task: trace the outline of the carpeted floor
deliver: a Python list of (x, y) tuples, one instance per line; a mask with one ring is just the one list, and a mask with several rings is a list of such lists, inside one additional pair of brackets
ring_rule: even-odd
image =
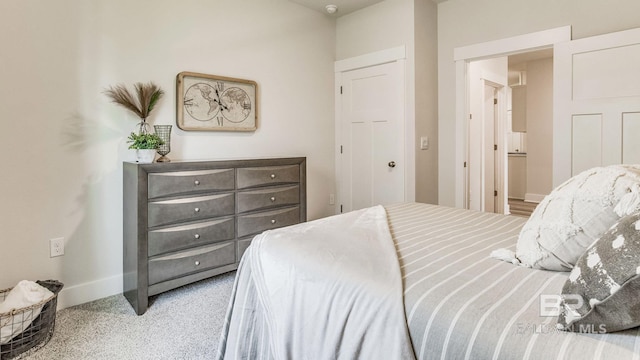
[(215, 357), (219, 339), (236, 272), (232, 272), (151, 297), (149, 310), (144, 314), (138, 317), (122, 295), (117, 295), (58, 311), (55, 332), (49, 343), (26, 359), (50, 360), (63, 359), (83, 360), (100, 359), (118, 360), (123, 359), (211, 359)]

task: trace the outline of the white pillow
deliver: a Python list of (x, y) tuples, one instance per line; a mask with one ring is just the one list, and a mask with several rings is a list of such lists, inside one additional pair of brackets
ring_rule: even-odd
[(570, 271), (587, 248), (615, 223), (619, 220), (620, 216), (613, 211), (624, 195), (629, 194), (640, 182), (640, 165), (613, 165), (611, 166), (594, 168), (583, 172), (568, 180), (550, 193), (537, 207), (521, 231), (517, 244), (516, 256), (523, 266), (558, 271)]

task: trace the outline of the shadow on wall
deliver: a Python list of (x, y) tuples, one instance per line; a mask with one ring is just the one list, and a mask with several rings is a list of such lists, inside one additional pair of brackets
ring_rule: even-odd
[(100, 144), (122, 138), (123, 136), (122, 130), (111, 127), (97, 121), (84, 117), (78, 113), (73, 113), (66, 119), (66, 123), (61, 132), (61, 145), (71, 151), (83, 151), (94, 145)]
[[(59, 261), (61, 281), (67, 283), (66, 290), (70, 293), (75, 293), (73, 287), (85, 287), (80, 298), (74, 296), (72, 304), (61, 304), (62, 306), (75, 305), (78, 301), (83, 302), (105, 294), (96, 294), (94, 287), (90, 283), (99, 281), (95, 286), (102, 286), (104, 280), (111, 284), (110, 278), (119, 278), (121, 273), (122, 257), (122, 160), (127, 158), (128, 151), (124, 143), (126, 134), (134, 129), (134, 125), (128, 127), (126, 123), (120, 128), (118, 124), (88, 118), (79, 113), (72, 113), (67, 117), (60, 131), (60, 144), (67, 152), (81, 155), (70, 158), (81, 163), (75, 165), (78, 187), (69, 189), (71, 210), (65, 215), (70, 226), (66, 241), (64, 258)], [(108, 288), (101, 291), (110, 294), (114, 289)]]

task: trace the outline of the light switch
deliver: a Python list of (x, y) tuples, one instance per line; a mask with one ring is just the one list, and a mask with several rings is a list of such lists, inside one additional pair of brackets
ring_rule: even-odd
[(427, 150), (429, 146), (429, 141), (427, 136), (424, 136), (420, 138), (420, 149), (423, 150)]

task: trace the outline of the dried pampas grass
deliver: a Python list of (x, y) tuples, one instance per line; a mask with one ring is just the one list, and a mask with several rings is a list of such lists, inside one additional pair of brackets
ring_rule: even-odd
[(147, 84), (138, 82), (133, 85), (137, 96), (135, 98), (134, 96), (125, 85), (121, 84), (107, 88), (104, 92), (114, 103), (118, 104), (134, 113), (144, 121), (145, 121), (153, 109), (164, 93), (157, 85), (152, 82), (146, 83)]

